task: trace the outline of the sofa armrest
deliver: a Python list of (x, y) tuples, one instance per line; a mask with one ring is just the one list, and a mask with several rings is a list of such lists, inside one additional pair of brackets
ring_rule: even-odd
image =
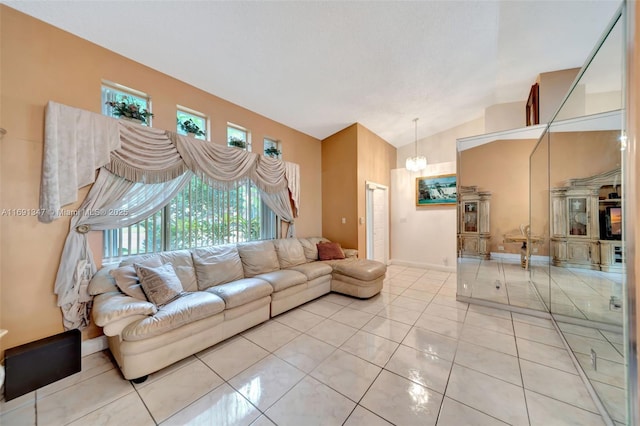
[(358, 250), (356, 249), (343, 249), (343, 251), (345, 255), (346, 258), (357, 258), (358, 256)]
[(157, 308), (154, 304), (131, 297), (118, 292), (111, 292), (98, 295), (94, 298), (92, 310), (92, 315), (96, 325), (104, 327), (111, 323), (118, 321), (127, 323), (124, 321), (119, 321), (129, 318), (133, 321), (140, 319), (140, 315), (146, 316), (153, 315), (157, 312)]

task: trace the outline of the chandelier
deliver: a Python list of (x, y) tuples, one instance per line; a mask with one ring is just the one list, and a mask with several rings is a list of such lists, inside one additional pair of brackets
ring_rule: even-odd
[(420, 171), (426, 168), (427, 164), (427, 160), (425, 156), (418, 156), (418, 149), (417, 126), (418, 118), (414, 118), (415, 128), (415, 155), (406, 159), (405, 167), (408, 171), (415, 172)]

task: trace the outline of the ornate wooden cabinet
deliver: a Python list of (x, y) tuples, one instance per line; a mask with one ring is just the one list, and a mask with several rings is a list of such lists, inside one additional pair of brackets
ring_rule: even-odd
[(490, 237), (490, 203), (491, 193), (484, 191), (478, 191), (476, 186), (470, 187), (461, 187), (458, 202), (458, 257), (479, 257), (485, 259), (490, 259), (490, 249), (489, 245)]
[(620, 169), (585, 178), (569, 180), (566, 186), (551, 189), (551, 252), (553, 265), (588, 268), (606, 271), (622, 271), (623, 267), (622, 222), (620, 173)]

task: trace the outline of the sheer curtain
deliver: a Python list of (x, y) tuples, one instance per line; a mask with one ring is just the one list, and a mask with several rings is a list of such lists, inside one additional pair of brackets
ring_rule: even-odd
[(138, 222), (154, 214), (170, 201), (189, 181), (194, 174), (187, 172), (177, 178), (164, 183), (151, 184), (135, 183), (117, 176), (102, 167), (93, 187), (78, 210), (78, 214), (72, 218), (69, 233), (66, 239), (55, 283), (55, 292), (58, 296), (58, 305), (62, 310), (65, 329), (83, 327), (89, 323), (89, 299), (85, 293), (88, 281), (96, 271), (93, 255), (88, 243), (87, 235), (88, 231), (110, 229), (124, 227)]

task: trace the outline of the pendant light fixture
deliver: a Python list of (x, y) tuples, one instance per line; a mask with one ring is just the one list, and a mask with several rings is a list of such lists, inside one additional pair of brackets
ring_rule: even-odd
[(405, 167), (408, 171), (415, 172), (420, 171), (426, 168), (427, 164), (427, 160), (425, 156), (418, 156), (418, 149), (417, 126), (418, 118), (414, 118), (415, 128), (415, 155), (406, 159)]

